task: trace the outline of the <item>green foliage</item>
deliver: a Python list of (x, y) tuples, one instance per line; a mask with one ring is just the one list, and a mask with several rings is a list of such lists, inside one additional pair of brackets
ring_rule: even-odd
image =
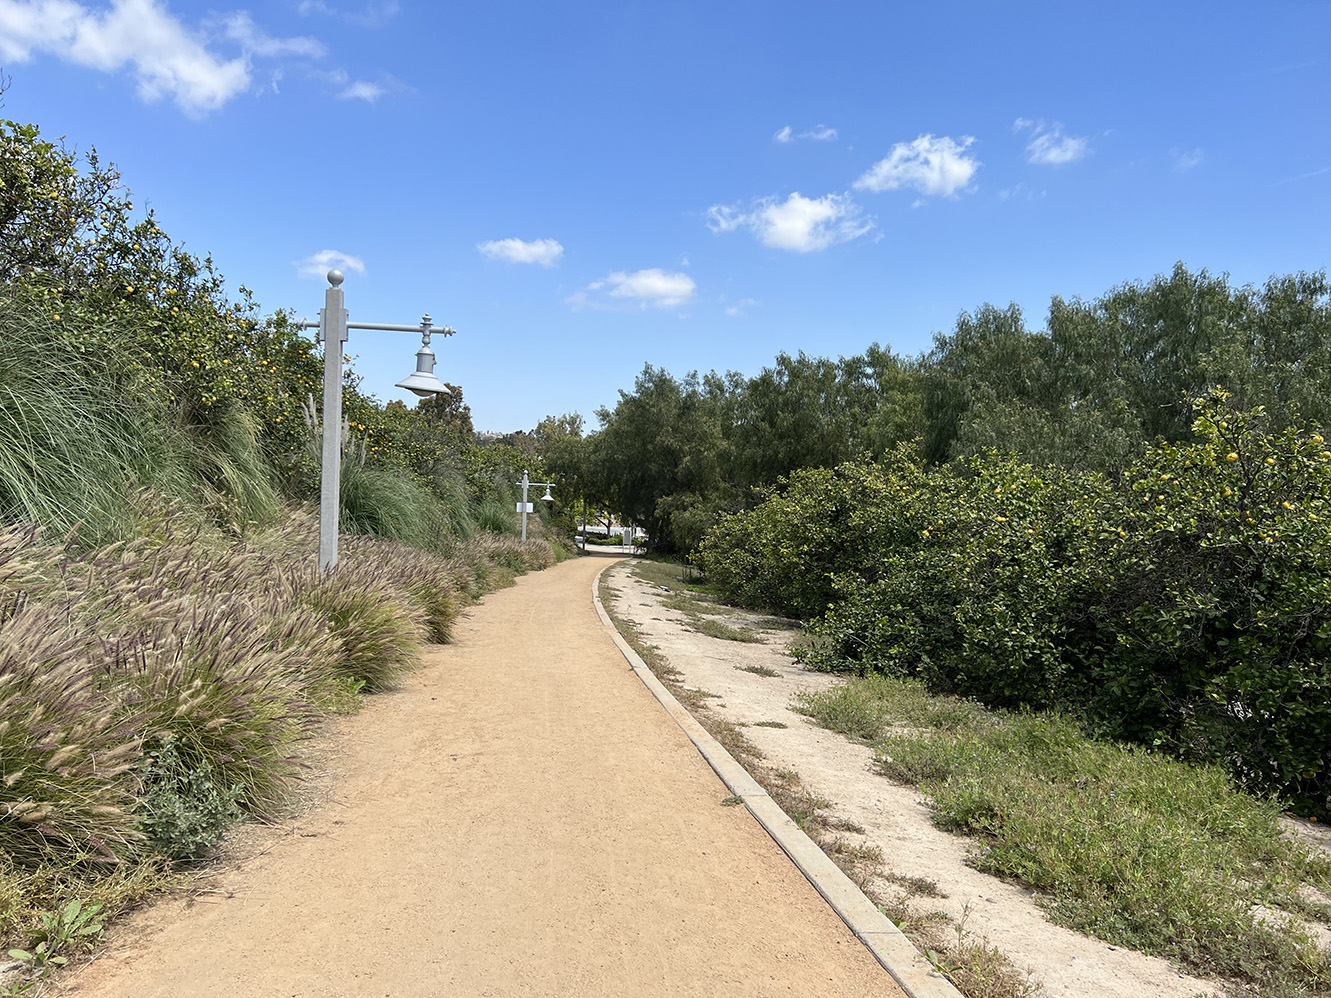
[(1331, 911), (1307, 904), (1300, 893), (1304, 885), (1324, 890), (1331, 885), (1331, 862), (1282, 835), (1275, 803), (1236, 792), (1220, 767), (1185, 765), (1145, 749), (1092, 741), (1065, 717), (988, 713), (971, 702), (928, 696), (919, 682), (870, 677), (802, 697), (803, 710), (825, 725), (874, 743), (882, 772), (896, 781), (921, 786), (930, 797), (937, 825), (977, 839), (972, 861), (980, 869), (1033, 888), (1054, 921), (1113, 943), (1168, 957), (1203, 974), (1246, 980), (1262, 994), (1293, 996), (1320, 993), (1331, 984), (1331, 964), (1302, 933), (1262, 923), (1252, 912), (1255, 905), (1325, 921)]
[(1261, 288), (1232, 288), (1224, 277), (1190, 272), (1180, 262), (1171, 273), (1142, 284), (1125, 284), (1092, 301), (1052, 299), (1046, 331), (1028, 331), (1015, 305), (1002, 310), (989, 305), (960, 317), (952, 334), (936, 336), (934, 349), (925, 360), (925, 453), (934, 463), (992, 448), (1014, 452), (1034, 464), (1117, 472), (1133, 461), (1141, 442), (1188, 440), (1192, 416), (1185, 401), (1221, 383), (1229, 388), (1242, 409), (1265, 405), (1283, 420), (1275, 429), (1298, 422), (1293, 412), (1324, 427), (1331, 417), (1331, 287), (1324, 273), (1274, 277)]
[(1183, 757), (1220, 762), (1247, 788), (1280, 794), (1308, 813), (1325, 815), (1331, 802), (1331, 624), (1327, 560), (1331, 545), (1331, 452), (1318, 432), (1266, 429), (1263, 412), (1236, 410), (1224, 391), (1194, 398), (1196, 440), (1147, 448), (1120, 479), (1030, 466), (992, 452), (930, 470), (902, 455), (883, 465), (861, 463), (797, 474), (752, 512), (724, 520), (698, 551), (708, 578), (728, 598), (810, 618), (814, 639), (802, 654), (816, 666), (921, 678), (933, 691), (953, 693), (997, 706), (1064, 707), (1106, 735), (1167, 749)]
[(218, 784), (211, 762), (205, 761), (191, 769), (182, 759), (169, 737), (146, 760), (142, 777), (140, 824), (152, 847), (173, 859), (192, 859), (220, 842), (228, 829), (244, 817), (239, 803), (243, 798), (244, 787)]
[(614, 511), (622, 522), (646, 527), (654, 548), (689, 553), (721, 514), (746, 508), (766, 485), (803, 467), (829, 467), (861, 453), (882, 454), (915, 437), (922, 429), (921, 377), (915, 366), (875, 344), (863, 355), (833, 361), (781, 354), (774, 365), (748, 381), (737, 374), (676, 377), (648, 364), (630, 393), (622, 391), (616, 407), (600, 409), (601, 431), (583, 439), (579, 420), (545, 421), (534, 436), (548, 467), (580, 498)]
[(10, 956), (32, 966), (35, 971), (42, 973), (52, 965), (65, 965), (68, 961), (63, 954), (84, 947), (101, 935), (104, 925), (97, 917), (102, 906), (95, 904), (85, 906), (81, 900), (73, 899), (55, 910), (42, 914), (42, 927), (36, 932), (32, 950), (10, 949)]

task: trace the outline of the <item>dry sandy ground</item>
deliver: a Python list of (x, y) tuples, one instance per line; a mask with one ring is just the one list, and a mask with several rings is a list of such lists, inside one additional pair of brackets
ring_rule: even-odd
[(330, 801), (286, 825), (249, 836), (248, 858), (218, 870), (209, 900), (164, 902), (114, 929), (102, 957), (64, 980), (68, 992), (84, 998), (423, 996), (895, 996), (901, 993), (744, 808), (721, 806), (729, 793), (615, 649), (591, 606), (591, 579), (608, 560), (592, 556), (524, 577), (511, 589), (490, 595), (461, 622), (453, 645), (430, 651), (423, 668), (397, 694), (374, 698), (362, 713), (341, 723), (327, 753), (335, 766)]
[[(1093, 995), (1102, 998), (1185, 998), (1215, 992), (1216, 984), (1181, 974), (1166, 961), (1112, 946), (1049, 923), (1029, 892), (972, 869), (964, 863), (970, 841), (935, 829), (917, 790), (892, 784), (875, 770), (872, 750), (822, 728), (790, 709), (796, 690), (823, 690), (839, 680), (827, 675), (805, 671), (785, 653), (791, 631), (765, 629), (763, 644), (716, 639), (689, 629), (686, 616), (661, 605), (664, 594), (620, 565), (607, 574), (618, 614), (638, 624), (643, 639), (659, 648), (687, 685), (716, 695), (707, 705), (727, 721), (745, 725), (744, 734), (761, 749), (768, 763), (797, 771), (806, 787), (833, 802), (832, 813), (865, 828), (864, 842), (881, 848), (887, 868), (897, 874), (934, 880), (947, 897), (919, 902), (938, 907), (979, 937), (986, 938), (1043, 986), (1043, 995), (1070, 998)], [(741, 615), (724, 619), (731, 624), (762, 625), (763, 618)], [(764, 667), (780, 673), (770, 678), (744, 671), (744, 667)], [(783, 721), (785, 729), (753, 726), (760, 721)], [(886, 883), (882, 891), (890, 897), (896, 889)]]

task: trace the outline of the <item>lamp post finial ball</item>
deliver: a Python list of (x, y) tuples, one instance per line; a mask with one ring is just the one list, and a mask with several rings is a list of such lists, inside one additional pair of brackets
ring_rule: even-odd
[(330, 285), (337, 287), (343, 283), (344, 277), (341, 271), (335, 269), (329, 271), (326, 276), (327, 279)]

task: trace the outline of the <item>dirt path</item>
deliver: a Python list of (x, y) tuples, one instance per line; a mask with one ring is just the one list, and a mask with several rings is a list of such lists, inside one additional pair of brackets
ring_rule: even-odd
[(590, 599), (590, 581), (607, 560), (593, 555), (520, 579), (516, 587), (486, 597), (458, 627), (455, 644), (433, 651), (400, 693), (376, 699), (339, 731), (331, 754), (339, 771), (331, 801), (286, 829), (269, 830), (269, 844), (238, 868), (220, 874), (216, 904), (170, 902), (143, 913), (116, 932), (105, 955), (66, 982), (69, 992), (84, 998), (423, 996), (635, 996), (900, 995), (896, 986), (743, 808), (720, 805), (729, 792), (631, 671), (598, 622)]
[[(764, 633), (758, 644), (723, 640), (696, 632), (685, 615), (662, 604), (664, 593), (620, 565), (606, 575), (619, 613), (636, 624), (643, 639), (658, 648), (686, 685), (712, 693), (706, 704), (718, 717), (739, 725), (771, 765), (796, 771), (807, 788), (833, 801), (832, 813), (865, 829), (858, 842), (881, 849), (888, 869), (902, 876), (926, 878), (936, 883), (945, 897), (917, 899), (918, 906), (943, 911), (977, 937), (990, 940), (1042, 987), (1042, 998), (1146, 998), (1185, 998), (1214, 993), (1216, 984), (1179, 973), (1169, 962), (1096, 940), (1050, 923), (1030, 892), (977, 871), (966, 863), (970, 840), (937, 830), (918, 789), (894, 785), (877, 772), (872, 749), (825, 729), (791, 709), (796, 691), (822, 691), (841, 681), (839, 677), (805, 671), (787, 653), (790, 631), (763, 627), (771, 619), (722, 609), (731, 625), (752, 625)], [(879, 883), (885, 897), (902, 892), (892, 883)]]

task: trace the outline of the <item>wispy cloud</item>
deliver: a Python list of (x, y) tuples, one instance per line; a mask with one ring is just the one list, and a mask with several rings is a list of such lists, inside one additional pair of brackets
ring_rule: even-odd
[(725, 307), (724, 314), (733, 317), (742, 317), (748, 314), (748, 309), (760, 306), (761, 302), (752, 298), (743, 298), (738, 300), (735, 304)]
[(332, 89), (338, 100), (361, 100), (372, 104), (388, 94), (401, 92), (411, 89), (401, 81), (389, 74), (383, 74), (376, 80), (353, 79), (344, 69), (316, 72), (315, 76)]
[(773, 141), (784, 144), (800, 139), (824, 142), (835, 141), (838, 137), (838, 130), (820, 123), (800, 133), (794, 133), (792, 127), (787, 125), (776, 132), (773, 137)]
[(973, 137), (963, 135), (958, 139), (923, 134), (911, 142), (896, 143), (886, 158), (882, 159), (855, 181), (854, 188), (880, 192), (909, 187), (924, 195), (954, 197), (968, 190), (981, 162), (965, 152), (975, 141)]
[(1037, 192), (1023, 182), (1019, 182), (1012, 187), (1003, 189), (998, 192), (999, 201), (1018, 200), (1032, 201), (1037, 197), (1044, 197), (1046, 193), (1043, 189)]
[(262, 31), (255, 23), (247, 11), (235, 11), (220, 18), (223, 35), (238, 43), (246, 54), (267, 57), (292, 55), (315, 59), (323, 57), (326, 53), (326, 47), (316, 39), (308, 37), (275, 38)]
[(694, 299), (697, 284), (687, 274), (665, 271), (657, 267), (631, 272), (613, 272), (572, 295), (567, 301), (573, 308), (619, 308), (628, 307), (669, 309), (684, 306)]
[(1331, 173), (1331, 165), (1323, 168), (1290, 177), (1277, 181), (1269, 186), (1277, 186)]
[(1173, 168), (1176, 172), (1185, 173), (1190, 171), (1201, 165), (1205, 159), (1204, 151), (1200, 148), (1185, 150), (1176, 148), (1171, 150), (1171, 156), (1173, 163)]
[(358, 99), (373, 103), (385, 94), (386, 89), (383, 85), (367, 81), (358, 80), (351, 83), (337, 94), (338, 98), (344, 100)]
[(1013, 133), (1029, 132), (1032, 136), (1026, 147), (1027, 162), (1039, 165), (1064, 165), (1084, 158), (1090, 151), (1090, 137), (1067, 135), (1061, 122), (1048, 122), (1020, 117), (1013, 122)]
[(374, 27), (385, 23), (399, 13), (400, 6), (397, 0), (387, 0), (367, 4), (359, 8), (347, 10), (327, 3), (322, 0), (302, 0), (297, 9), (302, 16), (317, 15), (332, 17), (350, 23), (363, 26)]
[(516, 238), (487, 241), (477, 244), (477, 248), (481, 254), (489, 258), (512, 263), (536, 264), (546, 268), (554, 267), (563, 256), (564, 248), (560, 242), (551, 238), (526, 241)]
[(363, 259), (335, 250), (325, 249), (292, 264), (297, 268), (298, 276), (320, 279), (324, 278), (328, 271), (334, 269), (345, 271), (353, 271), (363, 276), (367, 271)]
[(727, 233), (742, 228), (750, 229), (765, 246), (796, 252), (816, 252), (859, 237), (873, 229), (873, 222), (865, 218), (860, 207), (847, 195), (829, 194), (819, 198), (807, 198), (795, 191), (784, 202), (774, 198), (757, 199), (747, 211), (735, 206), (713, 205), (706, 213), (708, 227), (715, 233)]

